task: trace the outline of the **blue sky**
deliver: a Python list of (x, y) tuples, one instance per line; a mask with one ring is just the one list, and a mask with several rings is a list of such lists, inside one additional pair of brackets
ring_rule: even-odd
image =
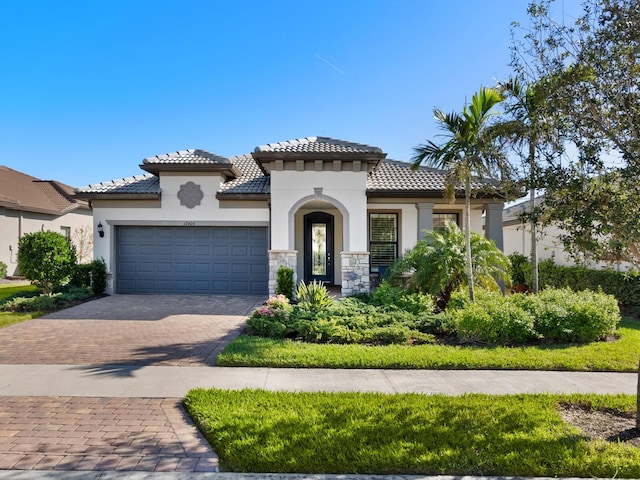
[[(0, 13), (0, 141), (2, 156), (0, 163), (42, 179), (55, 179), (76, 186), (143, 173), (138, 166), (145, 157), (188, 148), (202, 148), (226, 157), (251, 152), (256, 145), (308, 136), (328, 136), (379, 146), (392, 158), (409, 161), (413, 147), (438, 134), (432, 112), (434, 107), (458, 111), (481, 85), (492, 85), (508, 76), (511, 21), (526, 23), (526, 0), (456, 1), (418, 0), (260, 1), (176, 0), (28, 1), (2, 2)], [(579, 0), (561, 1), (564, 11), (578, 11)]]

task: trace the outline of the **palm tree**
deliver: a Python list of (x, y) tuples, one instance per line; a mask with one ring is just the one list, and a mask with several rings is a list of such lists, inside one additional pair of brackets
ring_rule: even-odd
[[(454, 222), (449, 221), (443, 229), (426, 231), (424, 236), (415, 247), (404, 254), (393, 266), (390, 273), (392, 279), (401, 279), (407, 271), (413, 272), (408, 282), (409, 287), (413, 290), (436, 297), (436, 306), (441, 311), (445, 310), (450, 300), (452, 293), (467, 284), (465, 252), (465, 235)], [(509, 273), (510, 261), (496, 246), (494, 242), (475, 232), (471, 232), (470, 241), (473, 264), (473, 277), (476, 284), (488, 289), (499, 290), (498, 280), (509, 282)]]
[(510, 101), (505, 112), (511, 119), (501, 123), (498, 127), (501, 133), (509, 137), (515, 146), (527, 146), (526, 161), (529, 169), (527, 183), (529, 187), (529, 194), (530, 210), (529, 214), (531, 245), (530, 259), (533, 273), (532, 284), (533, 293), (537, 293), (539, 289), (538, 272), (538, 262), (536, 230), (538, 222), (538, 217), (535, 202), (535, 192), (537, 184), (536, 178), (537, 172), (536, 154), (540, 135), (541, 119), (541, 110), (544, 104), (544, 97), (542, 93), (542, 83), (523, 85), (516, 76), (499, 85), (500, 91), (504, 93)]
[(493, 88), (482, 87), (474, 94), (470, 105), (463, 108), (462, 114), (454, 113), (445, 113), (439, 108), (434, 108), (434, 115), (447, 140), (439, 146), (431, 141), (414, 148), (412, 169), (417, 169), (421, 164), (446, 170), (445, 187), (445, 196), (454, 202), (456, 189), (463, 185), (465, 197), (465, 213), (464, 217), (465, 237), (466, 271), (470, 300), (475, 301), (470, 229), (472, 177), (481, 177), (492, 176), (497, 167), (502, 167), (500, 155), (497, 155), (494, 139), (490, 134), (490, 118), (494, 115), (493, 108), (503, 101), (501, 93)]

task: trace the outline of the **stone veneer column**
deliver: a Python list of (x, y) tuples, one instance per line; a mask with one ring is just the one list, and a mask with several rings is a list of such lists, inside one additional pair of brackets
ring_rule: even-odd
[(370, 274), (369, 270), (370, 252), (341, 252), (342, 291), (343, 296), (360, 293), (366, 293), (370, 291)]
[(268, 250), (269, 258), (269, 279), (268, 286), (269, 296), (271, 297), (276, 295), (277, 278), (277, 272), (280, 266), (287, 267), (293, 269), (294, 275), (293, 281), (295, 286), (297, 282), (297, 250)]

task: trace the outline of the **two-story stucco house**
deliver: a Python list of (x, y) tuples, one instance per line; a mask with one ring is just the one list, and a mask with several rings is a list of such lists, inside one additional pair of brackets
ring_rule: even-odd
[[(435, 228), (451, 218), (461, 226), (463, 202), (451, 203), (442, 196), (444, 172), (428, 168), (411, 171), (409, 164), (385, 159), (386, 155), (380, 148), (326, 137), (309, 137), (259, 146), (250, 154), (226, 158), (201, 150), (185, 150), (145, 159), (140, 166), (147, 174), (78, 188), (75, 196), (90, 201), (94, 212), (95, 258), (104, 258), (111, 273), (110, 290), (115, 293), (178, 293), (275, 294), (277, 269), (282, 265), (293, 267), (298, 280), (320, 280), (332, 285), (340, 285), (344, 294), (369, 291), (371, 277), (377, 275), (379, 267), (388, 265), (405, 250), (414, 246), (424, 230)], [(472, 229), (482, 232), (484, 212), (487, 235), (502, 247), (502, 199), (488, 196), (473, 199)]]

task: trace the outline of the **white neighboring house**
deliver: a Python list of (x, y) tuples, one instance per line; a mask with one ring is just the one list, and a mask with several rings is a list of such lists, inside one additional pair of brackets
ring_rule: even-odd
[[(416, 243), (424, 231), (454, 220), (463, 228), (463, 200), (452, 204), (442, 196), (445, 172), (428, 168), (411, 171), (409, 163), (384, 159), (386, 155), (380, 148), (326, 137), (308, 137), (256, 147), (250, 154), (227, 158), (202, 150), (184, 150), (144, 159), (140, 167), (146, 174), (90, 185), (76, 190), (76, 197), (91, 201), (94, 214), (95, 258), (105, 258), (110, 275), (108, 291), (114, 293), (206, 293), (274, 295), (277, 269), (282, 265), (293, 268), (298, 281), (318, 280), (328, 284), (341, 286), (343, 294), (369, 291), (371, 277)], [(471, 229), (483, 232), (483, 212), (486, 216), (487, 236), (502, 248), (502, 197), (473, 198)]]
[[(503, 218), (504, 251), (506, 255), (517, 253), (530, 257), (531, 253), (531, 231), (529, 223), (521, 219), (522, 214), (530, 211), (530, 201), (527, 200), (504, 209)], [(565, 250), (559, 236), (565, 231), (558, 227), (551, 225), (543, 229), (537, 228), (537, 251), (539, 261), (553, 259), (556, 264), (564, 266), (572, 266), (576, 265)], [(587, 261), (583, 265), (592, 269), (613, 269), (621, 271), (626, 271), (634, 268), (626, 262), (610, 263)], [(540, 205), (544, 200), (543, 195), (535, 198), (535, 205)]]
[(74, 243), (80, 260), (89, 261), (93, 258), (92, 242), (93, 222), (91, 209), (86, 201), (76, 198), (72, 187), (53, 180), (41, 180), (4, 166), (0, 166), (0, 260), (7, 265), (7, 276), (13, 276), (17, 271), (18, 242), (22, 235), (42, 230), (48, 230), (61, 233)]

